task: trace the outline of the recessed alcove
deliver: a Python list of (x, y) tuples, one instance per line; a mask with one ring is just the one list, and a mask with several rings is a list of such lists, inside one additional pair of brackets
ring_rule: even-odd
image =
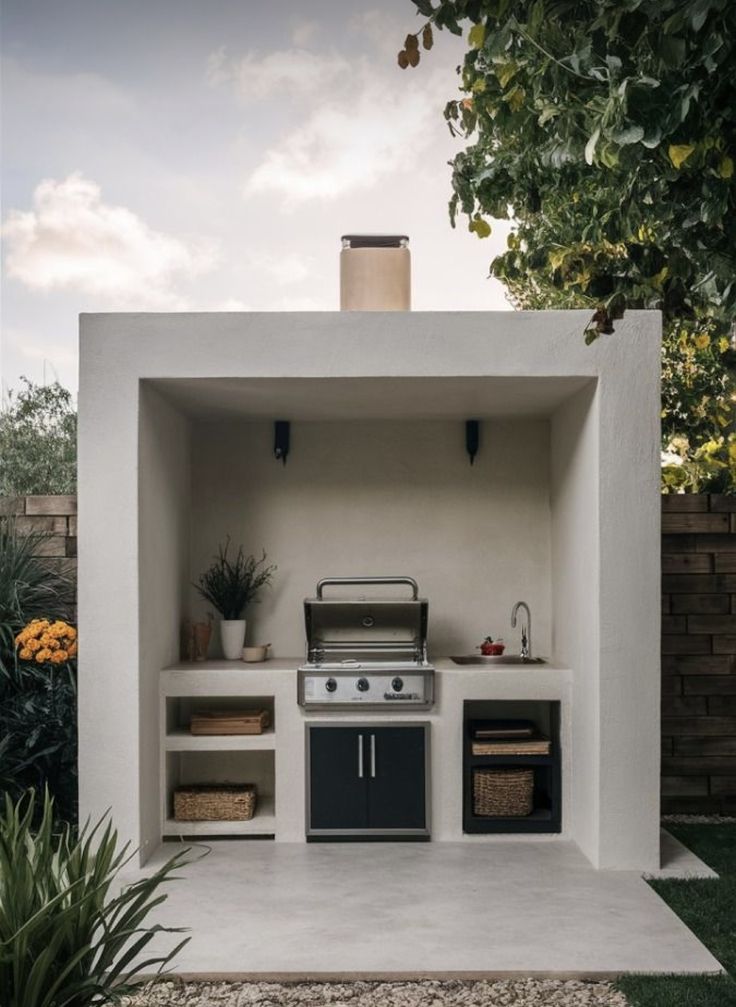
[[(429, 602), (432, 657), (472, 648), (486, 633), (504, 637), (511, 652), (519, 644), (509, 624), (511, 605), (522, 598), (532, 607), (534, 652), (550, 659), (550, 675), (570, 689), (566, 815), (568, 833), (596, 866), (653, 868), (657, 860), (658, 728), (658, 318), (651, 313), (629, 312), (614, 337), (584, 346), (585, 312), (399, 313), (84, 316), (80, 397), (80, 626), (88, 643), (80, 661), (80, 800), (85, 815), (109, 806), (108, 776), (121, 779), (115, 806), (122, 833), (140, 843), (144, 860), (160, 837), (161, 669), (176, 664), (180, 616), (205, 612), (191, 586), (225, 536), (257, 555), (263, 547), (279, 568), (272, 588), (249, 613), (251, 642), (273, 644), (276, 655), (297, 664), (303, 651), (302, 602), (322, 576), (396, 574), (415, 576)], [(303, 757), (292, 734), (301, 730), (291, 684), (278, 686), (275, 770), (276, 840), (299, 838), (293, 807), (303, 807)], [(433, 713), (434, 753), (461, 757), (461, 745), (443, 747), (442, 732), (462, 714), (445, 706), (443, 696), (461, 696), (464, 670), (440, 670), (440, 699)], [(272, 456), (275, 420), (291, 421), (291, 447), (286, 466)], [(465, 450), (465, 422), (469, 418), (481, 421), (481, 445), (472, 467)], [(541, 667), (504, 677), (504, 697), (514, 698), (513, 682), (545, 682)], [(101, 628), (131, 642), (124, 654), (109, 656)], [(279, 777), (281, 738), (289, 745), (291, 778)], [(474, 698), (483, 698), (484, 682), (474, 675)], [(114, 606), (109, 605), (110, 569), (115, 571)], [(219, 695), (237, 695), (222, 679)]]
[[(594, 380), (582, 378), (466, 378), (282, 379), (196, 379), (147, 382), (149, 391), (171, 404), (187, 421), (188, 478), (186, 578), (194, 582), (227, 536), (256, 556), (264, 549), (279, 568), (273, 584), (249, 610), (249, 642), (272, 643), (276, 655), (299, 654), (303, 649), (302, 601), (320, 576), (410, 573), (430, 600), (429, 650), (433, 656), (470, 652), (487, 634), (506, 639), (510, 651), (519, 644), (509, 622), (512, 604), (523, 597), (533, 610), (535, 652), (552, 655), (552, 475), (553, 415), (572, 399), (592, 400)], [(273, 420), (287, 417), (291, 423), (291, 449), (285, 466), (273, 457)], [(465, 448), (465, 420), (471, 416), (480, 421), (480, 448), (472, 466)], [(193, 615), (204, 616), (207, 607), (190, 586), (184, 603)]]

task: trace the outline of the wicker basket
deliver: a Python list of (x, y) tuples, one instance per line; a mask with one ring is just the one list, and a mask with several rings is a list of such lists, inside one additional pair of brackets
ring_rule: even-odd
[(493, 769), (484, 768), (473, 770), (473, 812), (476, 816), (491, 817), (521, 817), (529, 815), (533, 809), (534, 774), (532, 769)]
[(256, 806), (256, 786), (252, 784), (217, 784), (215, 785), (193, 785), (177, 788), (174, 793), (174, 820), (179, 821), (245, 821), (253, 818)]

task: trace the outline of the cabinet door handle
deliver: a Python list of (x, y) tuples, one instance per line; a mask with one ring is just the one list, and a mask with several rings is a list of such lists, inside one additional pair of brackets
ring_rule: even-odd
[(376, 752), (375, 735), (372, 733), (370, 741), (370, 764), (371, 778), (376, 778)]
[(358, 777), (362, 779), (364, 775), (363, 756), (363, 735), (359, 733), (358, 738)]

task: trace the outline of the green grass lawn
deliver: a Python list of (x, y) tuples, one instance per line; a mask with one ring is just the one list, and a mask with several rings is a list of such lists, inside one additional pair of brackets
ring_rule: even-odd
[(626, 976), (616, 984), (635, 1007), (736, 1007), (736, 824), (705, 825), (683, 824), (668, 826), (670, 832), (720, 874), (719, 878), (684, 880), (662, 879), (650, 881), (651, 886), (708, 948), (728, 972), (728, 976)]

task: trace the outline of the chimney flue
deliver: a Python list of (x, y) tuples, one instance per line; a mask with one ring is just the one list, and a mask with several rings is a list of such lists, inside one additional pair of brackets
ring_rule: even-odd
[(411, 267), (408, 235), (361, 235), (351, 234), (342, 236), (342, 249), (340, 259), (340, 309), (346, 311), (407, 311), (411, 309)]

